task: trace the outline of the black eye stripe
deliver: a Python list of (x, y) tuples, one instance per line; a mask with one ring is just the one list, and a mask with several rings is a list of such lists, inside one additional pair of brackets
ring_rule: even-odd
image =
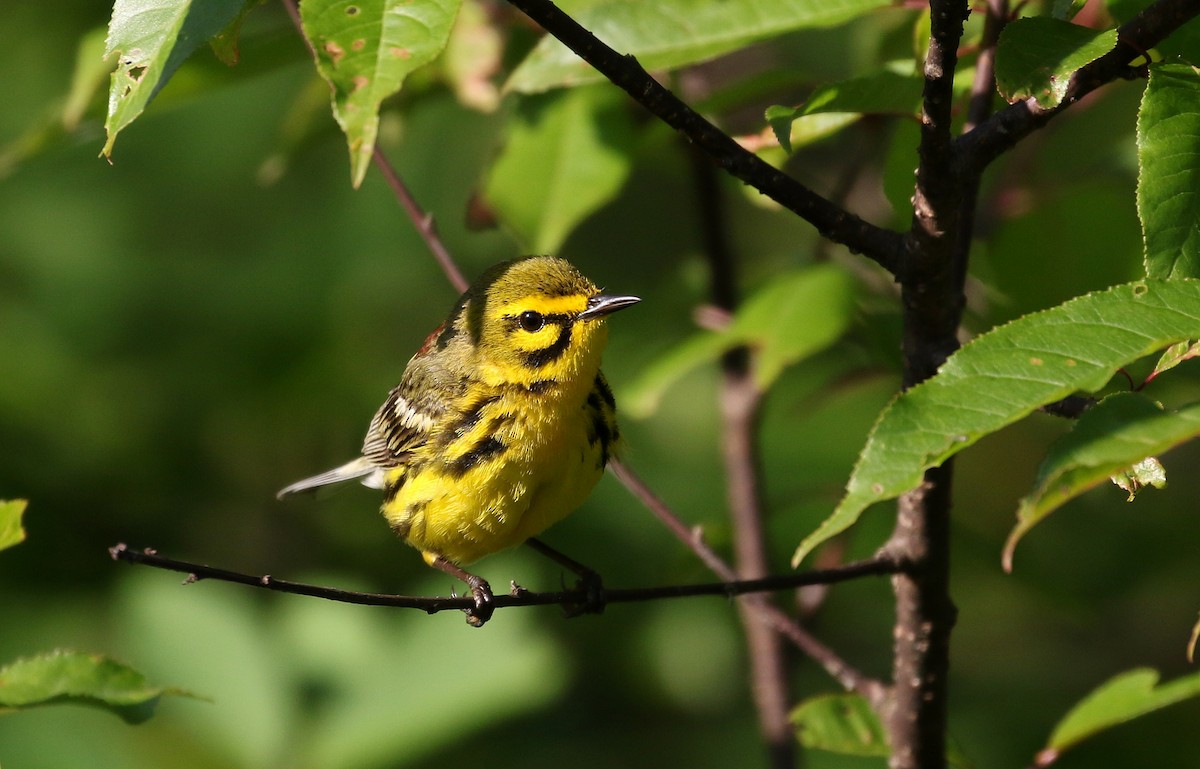
[(504, 315), (507, 330), (511, 333), (523, 329), (522, 318), (529, 313), (532, 313), (540, 316), (542, 320), (542, 326), (551, 325), (564, 326), (570, 324), (573, 320), (573, 316), (565, 313), (554, 313), (544, 314), (533, 311), (524, 311), (515, 315)]
[(572, 328), (572, 324), (568, 322), (563, 324), (557, 338), (548, 346), (522, 355), (524, 365), (530, 368), (539, 368), (560, 358), (566, 351), (570, 345)]

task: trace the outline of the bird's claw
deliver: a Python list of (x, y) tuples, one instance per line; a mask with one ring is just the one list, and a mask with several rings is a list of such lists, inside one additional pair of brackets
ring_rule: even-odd
[(464, 610), (466, 617), (466, 622), (473, 627), (481, 627), (492, 617), (495, 608), (494, 601), (494, 596), (488, 582), (478, 577), (473, 577), (467, 582), (476, 606)]

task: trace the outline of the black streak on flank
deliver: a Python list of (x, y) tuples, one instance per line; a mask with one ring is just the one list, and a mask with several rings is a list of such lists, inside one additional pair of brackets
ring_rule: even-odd
[(476, 443), (471, 449), (448, 465), (449, 473), (457, 478), (464, 475), (474, 467), (505, 450), (506, 446), (503, 442), (493, 435), (488, 435)]
[(602, 374), (598, 373), (594, 383), (594, 387), (593, 392), (598, 392), (610, 410), (615, 411), (615, 399), (611, 389)]
[(529, 368), (540, 368), (560, 358), (567, 350), (571, 342), (572, 324), (565, 323), (555, 341), (547, 347), (524, 354), (523, 359), (524, 365)]
[(445, 440), (452, 441), (465, 435), (472, 430), (479, 421), (485, 408), (499, 400), (499, 396), (492, 396), (480, 400), (463, 413), (460, 419), (454, 423), (444, 436)]

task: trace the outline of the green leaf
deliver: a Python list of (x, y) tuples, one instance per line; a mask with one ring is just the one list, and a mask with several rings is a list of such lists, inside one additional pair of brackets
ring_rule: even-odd
[[(561, 0), (558, 5), (606, 44), (624, 54), (636, 56), (642, 66), (651, 71), (668, 70), (705, 61), (753, 43), (803, 28), (821, 28), (841, 24), (867, 11), (892, 4), (887, 0), (723, 0), (657, 0), (651, 3), (640, 0)], [(553, 88), (600, 81), (604, 79), (555, 38), (546, 36), (514, 71), (505, 88), (521, 92), (541, 92)]]
[(1111, 50), (1117, 42), (1116, 29), (1095, 30), (1053, 18), (1033, 17), (1016, 20), (1005, 27), (998, 41), (995, 69), (997, 86), (1002, 96), (1010, 102), (1034, 97), (1042, 107), (1053, 107), (1059, 104), (1064, 96), (1070, 77), (1075, 71)]
[(239, 46), (241, 29), (250, 12), (267, 1), (265, 0), (243, 0), (243, 5), (236, 15), (226, 24), (224, 28), (210, 38), (209, 43), (216, 57), (228, 66), (235, 66), (240, 58)]
[(801, 543), (792, 561), (797, 563), (817, 545), (852, 525), (869, 505), (904, 493), (919, 486), (923, 473), (979, 440), (1041, 407), (1080, 390), (1099, 391), (1118, 369), (1145, 355), (1179, 341), (1200, 336), (1200, 280), (1141, 281), (1080, 297), (1050, 310), (1025, 316), (979, 337), (954, 354), (933, 377), (898, 396), (881, 414), (860, 456), (844, 497), (832, 515)]
[(445, 47), (461, 0), (305, 0), (300, 5), (303, 30), (315, 53), (317, 69), (333, 90), (333, 114), (346, 136), (350, 153), (352, 184), (358, 188), (372, 160), (378, 129), (380, 106), (383, 100), (398, 92), (408, 74), (437, 57)]
[(195, 696), (181, 689), (150, 686), (139, 671), (103, 656), (69, 651), (57, 651), (18, 660), (0, 669), (0, 710), (18, 710), (42, 705), (66, 702), (100, 706), (132, 724), (140, 723), (151, 717), (159, 699), (162, 695)]
[(0, 550), (6, 549), (24, 541), (26, 536), (22, 523), (22, 518), (27, 506), (27, 500), (0, 500)]
[[(1200, 61), (1200, 25), (1193, 23), (1185, 23), (1156, 45), (1153, 51), (1161, 54), (1166, 57), (1179, 56), (1188, 61)], [(1104, 5), (1115, 21), (1120, 25), (1127, 23), (1156, 0), (1106, 0)]]
[(1078, 13), (1086, 4), (1087, 0), (1053, 0), (1051, 14), (1054, 19), (1069, 21), (1075, 17)]
[(913, 74), (904, 74), (889, 70), (883, 70), (876, 73), (822, 86), (816, 89), (800, 107), (771, 106), (766, 111), (766, 118), (784, 149), (790, 153), (792, 149), (790, 139), (792, 121), (804, 116), (821, 113), (892, 114), (909, 116), (918, 114), (921, 102), (923, 79)]
[(1165, 481), (1156, 471), (1157, 461), (1136, 468), (1143, 461), (1200, 435), (1200, 404), (1193, 404), (1177, 411), (1167, 411), (1150, 399), (1137, 393), (1117, 393), (1106, 398), (1079, 418), (1071, 431), (1053, 444), (1041, 465), (1034, 490), (1021, 501), (1017, 513), (1018, 523), (1009, 536), (1003, 552), (1004, 569), (1011, 572), (1013, 550), (1023, 535), (1061, 505), (1110, 478), (1125, 473), (1132, 473), (1124, 482), (1113, 480), (1132, 493), (1141, 485), (1161, 486)]
[(220, 32), (241, 10), (243, 0), (205, 0), (199, 3), (188, 0), (115, 0), (105, 56), (120, 53), (110, 86), (108, 113), (105, 125), (108, 137), (101, 153), (109, 158), (118, 133), (135, 120), (188, 56), (198, 47)]
[(1039, 755), (1038, 765), (1046, 765), (1073, 746), (1105, 730), (1200, 694), (1200, 673), (1185, 676), (1157, 687), (1159, 673), (1151, 669), (1136, 669), (1115, 676), (1078, 703), (1055, 728), (1045, 748)]
[(857, 756), (886, 757), (890, 752), (887, 734), (879, 718), (864, 698), (855, 694), (830, 694), (811, 698), (800, 703), (790, 714), (790, 719), (795, 728), (799, 742), (807, 748)]
[(1186, 340), (1169, 347), (1164, 353), (1147, 380), (1153, 379), (1164, 372), (1177, 366), (1186, 360), (1200, 356), (1200, 341)]
[(1138, 118), (1137, 137), (1139, 168), (1137, 203), (1144, 236), (1146, 274), (1153, 278), (1200, 277), (1200, 75), (1192, 66), (1181, 64), (1164, 64), (1151, 67)]
[(577, 225), (616, 196), (630, 174), (634, 126), (623, 94), (612, 88), (601, 86), (570, 90), (526, 99), (511, 124), (508, 142), (492, 169), (485, 187), (485, 196), (502, 221), (513, 230), (529, 249), (537, 253), (556, 252)]
[(748, 298), (726, 329), (719, 332), (703, 332), (689, 338), (658, 358), (622, 394), (622, 411), (636, 418), (647, 416), (654, 411), (668, 388), (696, 366), (715, 361), (726, 351), (747, 344), (756, 351), (755, 378), (760, 388), (766, 391), (785, 368), (828, 347), (840, 338), (853, 318), (856, 298), (853, 279), (841, 269), (830, 265), (821, 265), (778, 276), (771, 283)]
[(1138, 462), (1112, 475), (1109, 479), (1128, 494), (1127, 501), (1131, 502), (1135, 500), (1137, 494), (1142, 488), (1151, 487), (1159, 489), (1165, 488), (1167, 481), (1165, 468), (1156, 457), (1146, 457)]

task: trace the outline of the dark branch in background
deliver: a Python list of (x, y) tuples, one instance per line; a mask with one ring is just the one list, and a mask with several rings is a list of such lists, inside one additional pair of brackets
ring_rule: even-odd
[[(756, 437), (762, 394), (754, 380), (749, 347), (741, 346), (726, 352), (721, 359), (721, 377), (718, 394), (721, 418), (722, 451), (737, 575), (744, 579), (763, 578), (769, 571), (760, 489), (761, 473)], [(796, 743), (789, 720), (790, 700), (786, 662), (781, 641), (774, 627), (757, 621), (756, 608), (769, 604), (766, 596), (746, 596), (738, 605), (750, 660), (752, 691), (759, 718), (759, 724), (773, 767), (789, 769), (795, 765)], [(738, 294), (735, 258), (730, 247), (717, 169), (695, 150), (691, 155), (697, 189), (703, 249), (709, 265), (712, 304), (731, 316), (736, 311)]]
[(1116, 79), (1138, 77), (1143, 71), (1129, 66), (1132, 61), (1160, 43), (1173, 32), (1200, 13), (1200, 4), (1192, 0), (1158, 0), (1118, 29), (1118, 43), (1112, 50), (1077, 71), (1072, 78), (1063, 101), (1055, 108), (1043, 108), (1033, 99), (1012, 104), (983, 123), (975, 130), (956, 140), (956, 150), (967, 172), (978, 174), (991, 162), (1090, 92)]
[[(161, 556), (154, 549), (135, 550), (119, 544), (108, 549), (112, 559), (186, 574), (188, 583), (204, 580), (225, 581), (278, 592), (295, 594), (354, 604), (420, 609), (430, 614), (450, 610), (467, 610), (475, 607), (474, 597), (420, 597), (350, 591), (278, 579), (269, 575), (257, 576)], [(798, 586), (835, 583), (867, 576), (885, 575), (894, 571), (894, 564), (880, 558), (848, 564), (835, 568), (768, 577), (762, 579), (629, 589), (604, 589), (603, 596), (605, 604), (637, 602), (696, 596), (735, 596), (753, 593), (792, 589)], [(572, 590), (553, 592), (531, 592), (514, 585), (511, 594), (494, 596), (496, 608), (553, 605), (576, 608), (589, 598), (587, 590)]]
[[(768, 603), (761, 603), (753, 606), (760, 620), (775, 628), (806, 655), (815, 661), (846, 690), (859, 693), (874, 705), (881, 704), (887, 689), (881, 682), (865, 675), (843, 660), (838, 654), (818, 640), (780, 609)], [(700, 527), (689, 527), (627, 467), (619, 461), (612, 461), (609, 466), (618, 479), (636, 497), (686, 546), (721, 579), (731, 583), (737, 581), (737, 573), (704, 541)], [(887, 573), (894, 573), (899, 566), (885, 554), (878, 557)]]
[(821, 235), (871, 259), (894, 273), (902, 256), (903, 240), (898, 233), (868, 223), (822, 197), (742, 147), (728, 135), (698, 114), (650, 76), (633, 56), (623, 56), (598, 39), (548, 0), (508, 0), (518, 8), (650, 112), (681, 133), (718, 166), (811, 223)]

